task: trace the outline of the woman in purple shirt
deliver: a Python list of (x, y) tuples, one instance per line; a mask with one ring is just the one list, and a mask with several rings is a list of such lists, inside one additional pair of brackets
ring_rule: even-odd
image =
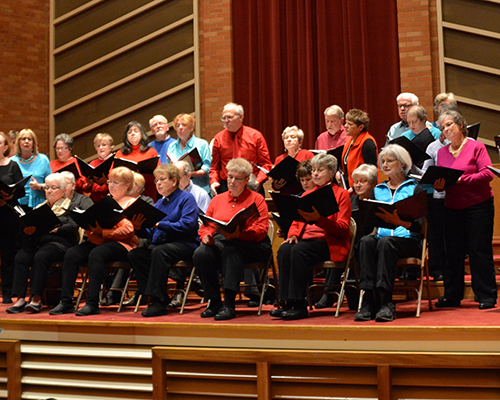
[(445, 188), (445, 179), (440, 179), (435, 182), (435, 189), (439, 191), (445, 190), (445, 243), (447, 260), (444, 271), (445, 294), (437, 302), (436, 307), (459, 307), (464, 293), (464, 261), (468, 251), (472, 278), (472, 287), (480, 309), (487, 309), (495, 307), (497, 296), (497, 290), (492, 250), (492, 242), (494, 219), (494, 211), (493, 192), (489, 182), (495, 177), (487, 167), (492, 165), (491, 160), (483, 143), (467, 138), (467, 124), (463, 116), (458, 111), (446, 111), (439, 116), (438, 124), (445, 136), (451, 143), (438, 151), (437, 165), (465, 171), (457, 183)]

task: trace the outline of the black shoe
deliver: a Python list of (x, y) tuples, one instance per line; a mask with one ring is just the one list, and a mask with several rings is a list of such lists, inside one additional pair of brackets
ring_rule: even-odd
[(75, 308), (73, 304), (71, 303), (64, 303), (62, 300), (58, 305), (51, 310), (49, 311), (49, 315), (58, 315), (67, 314), (75, 312)]
[(217, 320), (229, 320), (235, 318), (236, 314), (234, 309), (227, 306), (223, 306), (215, 316), (214, 319)]
[(100, 310), (98, 306), (93, 306), (89, 304), (86, 304), (86, 305), (75, 313), (76, 316), (86, 316), (100, 314)]
[(23, 302), (18, 306), (13, 306), (6, 309), (6, 312), (11, 314), (15, 314), (26, 311), (25, 310), (25, 306), (26, 308), (27, 303), (24, 299)]
[(182, 291), (177, 291), (170, 302), (167, 307), (170, 308), (178, 308), (182, 306), (182, 304), (184, 296), (184, 292)]
[(260, 295), (256, 294), (251, 294), (248, 296), (250, 300), (248, 302), (247, 306), (250, 308), (254, 308), (259, 307), (260, 301)]
[(10, 295), (4, 295), (2, 299), (2, 303), (5, 304), (12, 304), (13, 302)]
[(331, 294), (326, 294), (324, 293), (321, 298), (314, 306), (315, 309), (323, 309), (331, 307), (334, 305), (334, 296)]
[(201, 317), (204, 318), (215, 317), (221, 308), (222, 306), (220, 299), (217, 301), (212, 300), (210, 303), (210, 306), (201, 313)]
[(308, 311), (307, 307), (295, 307), (290, 310), (282, 312), (282, 318), (286, 320), (294, 320), (303, 319), (308, 317)]
[(142, 311), (142, 313), (141, 313), (143, 317), (153, 317), (167, 315), (168, 311), (166, 306), (163, 303), (159, 302), (153, 302), (147, 309)]
[(200, 278), (197, 276), (196, 275), (193, 279), (190, 289), (194, 291), (199, 297), (203, 298), (204, 296), (204, 292), (202, 284)]
[(397, 318), (396, 317), (395, 307), (394, 303), (390, 302), (391, 303), (383, 303), (380, 309), (376, 315), (374, 319), (378, 322), (390, 322)]
[(354, 318), (354, 321), (369, 321), (374, 319), (375, 317), (374, 305), (370, 303), (364, 303), (360, 310), (357, 312)]
[(31, 313), (39, 313), (42, 309), (42, 304), (36, 304), (30, 303), (25, 306), (25, 311)]
[(289, 302), (284, 302), (282, 301), (283, 306), (276, 309), (271, 310), (270, 315), (273, 317), (281, 318), (283, 317), (283, 313), (292, 309), (293, 307), (293, 305)]
[(443, 296), (439, 298), (435, 305), (437, 308), (456, 307), (460, 307), (461, 300), (453, 300), (447, 299)]
[(434, 276), (433, 275), (433, 280), (437, 282), (438, 281), (443, 281), (443, 276), (442, 274), (438, 274)]
[(479, 305), (479, 309), (483, 310), (484, 309), (490, 309), (495, 307), (495, 303), (494, 302), (490, 302), (486, 301), (485, 302), (481, 302)]

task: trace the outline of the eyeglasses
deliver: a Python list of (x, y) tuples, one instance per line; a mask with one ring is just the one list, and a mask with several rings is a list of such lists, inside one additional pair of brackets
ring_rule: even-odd
[(64, 151), (69, 149), (69, 147), (56, 147), (55, 150), (58, 151)]
[(398, 104), (398, 108), (402, 108), (407, 109), (411, 107), (413, 105), (411, 104)]
[(236, 119), (237, 115), (232, 115), (234, 116), (223, 116), (221, 117), (221, 121), (232, 121), (235, 117)]
[(455, 123), (454, 121), (449, 121), (449, 122), (445, 124), (446, 125), (440, 127), (441, 131), (443, 131), (448, 128), (452, 127)]
[(108, 185), (117, 185), (124, 184), (124, 182), (121, 182), (109, 180), (107, 182)]
[(21, 141), (25, 140), (29, 141), (33, 141), (33, 138), (29, 137), (22, 137), (18, 140)]
[(60, 190), (61, 188), (57, 186), (49, 186), (45, 185), (43, 189), (45, 190), (43, 191), (47, 191), (51, 190), (53, 191)]
[(312, 169), (312, 173), (320, 173), (324, 172), (328, 170), (329, 169), (325, 167), (321, 167), (319, 168), (314, 168)]
[(165, 177), (160, 177), (162, 178), (155, 179), (154, 182), (155, 184), (162, 183), (165, 181), (169, 180), (169, 178)]
[(248, 178), (243, 178), (237, 177), (230, 175), (227, 176), (227, 181), (234, 180), (238, 182), (240, 182), (245, 180)]
[(153, 129), (157, 127), (164, 126), (168, 124), (165, 122), (157, 122), (151, 125), (152, 130)]

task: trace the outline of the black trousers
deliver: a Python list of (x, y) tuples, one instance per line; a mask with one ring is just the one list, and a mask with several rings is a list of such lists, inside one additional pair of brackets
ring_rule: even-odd
[(116, 242), (108, 242), (100, 245), (96, 245), (90, 242), (84, 242), (68, 249), (64, 257), (62, 273), (62, 285), (61, 302), (70, 303), (73, 301), (74, 288), (78, 272), (80, 266), (87, 264), (88, 268), (88, 289), (87, 304), (97, 307), (99, 302), (99, 294), (102, 282), (104, 277), (106, 264), (117, 261), (127, 261), (127, 257), (128, 251), (124, 246)]
[(390, 294), (392, 293), (396, 276), (398, 259), (409, 257), (421, 257), (422, 246), (419, 240), (408, 238), (404, 238), (389, 236), (378, 239), (374, 236), (363, 236), (359, 243), (360, 289), (367, 290), (372, 290), (383, 289)]
[(214, 234), (215, 244), (212, 246), (202, 245), (196, 249), (193, 255), (193, 261), (201, 280), (203, 286), (205, 299), (214, 300), (220, 300), (220, 295), (219, 272), (223, 272), (224, 282), (224, 289), (228, 289), (235, 292), (239, 292), (239, 287), (244, 275), (244, 263), (267, 262), (271, 254), (272, 250), (270, 241), (268, 237), (260, 242), (253, 242), (237, 240), (228, 241), (220, 234)]
[(277, 256), (279, 271), (279, 293), (280, 301), (299, 300), (304, 300), (307, 294), (307, 286), (311, 279), (312, 271), (312, 267), (321, 262), (330, 260), (330, 252), (327, 244), (325, 240), (309, 239), (299, 239), (298, 243), (283, 243), (278, 250)]
[(15, 264), (14, 279), (12, 289), (12, 295), (15, 297), (27, 297), (28, 279), (31, 281), (31, 296), (35, 295), (42, 296), (44, 291), (50, 267), (53, 263), (62, 261), (65, 253), (66, 247), (58, 243), (47, 243), (39, 247), (33, 242), (30, 242), (19, 250), (15, 257)]
[(170, 300), (167, 291), (167, 284), (170, 268), (180, 261), (191, 261), (194, 248), (182, 242), (171, 242), (168, 243), (139, 248), (132, 250), (128, 255), (128, 259), (134, 270), (137, 281), (139, 293), (155, 298), (166, 303)]
[(494, 207), (493, 198), (468, 208), (459, 210), (445, 208), (445, 236), (447, 256), (447, 261), (444, 272), (445, 298), (452, 300), (462, 300), (464, 293), (464, 261), (468, 250), (472, 279), (472, 285), (475, 295), (475, 300), (479, 302), (496, 302), (497, 296), (497, 290), (492, 248), (492, 240), (494, 220)]
[(2, 296), (5, 298), (11, 298), (13, 281), (16, 250), (20, 228), (19, 220), (9, 206), (6, 205), (0, 208), (0, 221), (2, 221), (2, 227), (0, 230), (0, 244), (1, 266), (1, 276)]

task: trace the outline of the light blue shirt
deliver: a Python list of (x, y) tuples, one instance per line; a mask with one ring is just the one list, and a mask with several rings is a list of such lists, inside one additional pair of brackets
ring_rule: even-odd
[[(26, 177), (30, 175), (40, 184), (44, 183), (47, 176), (52, 173), (51, 171), (49, 159), (46, 155), (39, 153), (31, 163), (23, 163), (19, 161), (19, 157), (15, 155), (11, 157), (11, 160), (15, 161), (20, 167), (23, 177)], [(33, 208), (44, 201), (45, 201), (45, 192), (42, 190), (32, 190), (29, 185), (31, 179), (25, 184), (25, 191), (26, 195), (18, 200), (19, 204)]]
[(206, 176), (199, 178), (192, 178), (192, 182), (202, 188), (208, 193), (210, 193), (209, 178), (208, 174), (210, 169), (212, 157), (209, 145), (207, 141), (193, 135), (187, 142), (183, 150), (181, 147), (180, 139), (175, 140), (169, 147), (167, 152), (169, 156), (171, 156), (174, 162), (178, 160), (183, 154), (188, 153), (196, 147), (199, 153), (203, 163), (201, 169), (206, 172)]

